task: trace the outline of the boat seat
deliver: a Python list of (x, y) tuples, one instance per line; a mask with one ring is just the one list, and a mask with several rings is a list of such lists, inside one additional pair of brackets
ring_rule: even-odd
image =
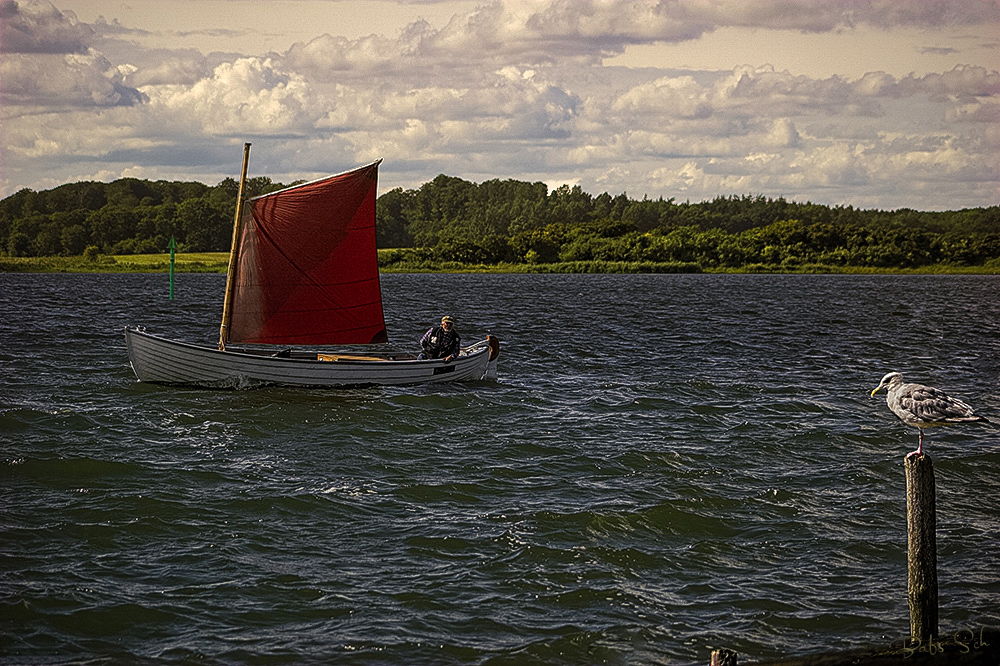
[(385, 361), (385, 358), (372, 356), (351, 355), (339, 354), (319, 353), (316, 360), (327, 361)]

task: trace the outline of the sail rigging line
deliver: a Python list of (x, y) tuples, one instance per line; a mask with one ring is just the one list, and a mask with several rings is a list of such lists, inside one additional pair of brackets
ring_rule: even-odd
[(234, 287), (234, 278), (239, 250), (239, 244), (243, 211), (246, 180), (251, 143), (247, 142), (244, 145), (244, 153), (235, 214), (233, 233), (224, 299), (223, 310), (218, 349), (224, 351), (228, 336), (228, 330), (231, 319), (232, 294)]

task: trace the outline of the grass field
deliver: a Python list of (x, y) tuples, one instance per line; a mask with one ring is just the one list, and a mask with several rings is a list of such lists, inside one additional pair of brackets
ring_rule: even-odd
[[(175, 254), (175, 271), (186, 272), (226, 272), (228, 268), (229, 252), (203, 252), (201, 253), (191, 253)], [(129, 266), (142, 272), (153, 272), (169, 270), (169, 255), (138, 255), (117, 255), (113, 257), (116, 262)]]
[[(93, 258), (87, 258), (82, 256), (66, 257), (0, 257), (0, 272), (70, 272), (74, 273), (155, 272), (168, 272), (170, 268), (169, 254), (148, 254), (144, 255), (99, 255)], [(175, 255), (174, 268), (176, 272), (214, 272), (225, 273), (228, 268), (229, 252), (216, 252), (214, 253), (187, 253)]]

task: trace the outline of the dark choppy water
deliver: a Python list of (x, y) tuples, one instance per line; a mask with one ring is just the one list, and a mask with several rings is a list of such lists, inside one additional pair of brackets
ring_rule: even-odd
[[(178, 275), (176, 301), (167, 301), (165, 275), (0, 275), (0, 657), (5, 663), (130, 662), (408, 664), (618, 664), (707, 663), (710, 649), (727, 646), (751, 660), (892, 641), (908, 634), (903, 457), (917, 437), (868, 394), (889, 369), (941, 386), (1000, 418), (1000, 278), (984, 277), (388, 275), (383, 280), (391, 339), (410, 345), (444, 311), (454, 313), (468, 340), (492, 330), (504, 343), (499, 382), (401, 389), (212, 391), (160, 387), (135, 383), (124, 349), (124, 324), (210, 345), (216, 337), (224, 275)], [(971, 426), (928, 431), (938, 482), (938, 535), (942, 633), (1000, 621), (1000, 429)]]

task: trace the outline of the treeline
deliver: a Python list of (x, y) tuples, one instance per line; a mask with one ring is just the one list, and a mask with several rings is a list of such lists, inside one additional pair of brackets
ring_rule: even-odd
[[(383, 262), (407, 264), (536, 264), (572, 263), (698, 266), (705, 269), (772, 267), (791, 269), (808, 265), (839, 267), (914, 268), (932, 265), (979, 266), (1000, 264), (1000, 206), (940, 212), (862, 210), (849, 206), (829, 206), (753, 196), (730, 196), (699, 203), (677, 203), (672, 199), (630, 199), (625, 193), (590, 195), (577, 186), (549, 190), (545, 184), (500, 179), (477, 183), (442, 175), (414, 190), (393, 189), (377, 199), (376, 237), (380, 248), (407, 248), (385, 255)], [(43, 191), (22, 190), (0, 202), (0, 252), (10, 256), (78, 255), (83, 253), (136, 254), (164, 252), (171, 237), (176, 239), (179, 251), (228, 251), (238, 184), (229, 178), (212, 187), (197, 183), (122, 179), (111, 183), (81, 182)], [(247, 181), (250, 196), (285, 187), (264, 177)]]
[(675, 203), (673, 199), (632, 200), (626, 194), (590, 196), (578, 186), (563, 186), (549, 192), (544, 183), (493, 180), (478, 184), (442, 175), (414, 190), (396, 189), (381, 195), (376, 213), (380, 247), (417, 247), (425, 258), (469, 264), (583, 262), (629, 262), (635, 264), (695, 264), (705, 269), (743, 268), (765, 266), (793, 269), (808, 264), (844, 267), (911, 268), (939, 264), (978, 266), (1000, 259), (1000, 206), (943, 212), (861, 210), (850, 206), (835, 207), (754, 196), (728, 196), (701, 203)]
[[(213, 187), (195, 182), (148, 181), (128, 178), (106, 183), (89, 181), (68, 184), (46, 191), (22, 190), (0, 201), (0, 252), (19, 257), (66, 256), (82, 255), (89, 247), (103, 254), (141, 254), (165, 252), (172, 236), (182, 251), (229, 251), (239, 182), (229, 177)], [(249, 178), (246, 187), (252, 197), (284, 187), (267, 178)]]

